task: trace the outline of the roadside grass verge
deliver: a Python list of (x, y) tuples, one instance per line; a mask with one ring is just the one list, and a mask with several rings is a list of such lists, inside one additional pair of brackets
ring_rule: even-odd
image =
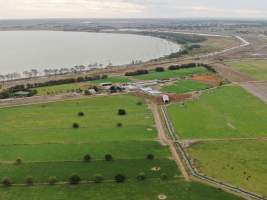
[(267, 60), (254, 60), (243, 59), (245, 60), (232, 61), (226, 62), (227, 65), (232, 67), (243, 73), (256, 79), (257, 80), (267, 80)]
[(185, 104), (178, 103), (168, 106), (168, 111), (171, 119), (178, 134), (183, 138), (191, 139), (206, 138), (218, 138), (229, 137), (233, 138), (244, 137), (250, 137), (267, 136), (267, 105), (255, 97), (249, 94), (244, 90), (237, 86), (224, 86), (214, 90), (205, 92), (197, 99), (183, 103)]
[(229, 183), (253, 192), (267, 196), (267, 175), (266, 171), (267, 151), (267, 141), (263, 141), (259, 140), (239, 141), (222, 141), (202, 142), (191, 146), (188, 150), (196, 165), (199, 170), (209, 176), (211, 176), (222, 181), (225, 181)]
[(73, 186), (65, 185), (67, 186), (45, 186), (23, 187), (0, 188), (0, 195), (1, 199), (10, 200), (18, 199), (21, 200), (28, 200), (30, 196), (33, 199), (42, 199), (59, 200), (57, 199), (72, 200), (74, 199), (79, 200), (89, 199), (100, 200), (106, 199), (123, 200), (127, 199), (130, 200), (151, 200), (158, 199), (158, 195), (163, 194), (167, 196), (168, 200), (176, 200), (178, 196), (180, 200), (220, 200), (239, 200), (242, 199), (233, 195), (211, 187), (202, 184), (189, 182), (185, 182), (179, 179), (167, 181), (151, 180), (146, 180), (142, 182), (128, 181), (122, 184), (112, 183), (107, 183)]
[(177, 94), (185, 93), (189, 92), (202, 90), (210, 88), (211, 86), (207, 84), (202, 83), (197, 81), (191, 80), (181, 80), (171, 85), (165, 86), (161, 88), (161, 91), (169, 93), (179, 93)]

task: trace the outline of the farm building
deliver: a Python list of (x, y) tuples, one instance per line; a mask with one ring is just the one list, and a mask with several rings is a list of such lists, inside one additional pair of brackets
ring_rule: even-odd
[(168, 95), (163, 95), (162, 98), (163, 102), (166, 104), (170, 102), (170, 99)]

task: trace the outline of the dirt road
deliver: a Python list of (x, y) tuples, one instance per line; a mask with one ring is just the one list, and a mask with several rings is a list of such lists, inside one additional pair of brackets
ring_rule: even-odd
[(181, 159), (176, 150), (175, 145), (168, 137), (168, 135), (164, 127), (163, 121), (160, 114), (159, 108), (156, 104), (152, 103), (150, 104), (150, 108), (153, 114), (155, 122), (158, 132), (158, 138), (161, 144), (166, 146), (167, 145), (169, 146), (172, 156), (180, 170), (182, 174), (186, 181), (189, 181), (189, 176), (183, 164)]

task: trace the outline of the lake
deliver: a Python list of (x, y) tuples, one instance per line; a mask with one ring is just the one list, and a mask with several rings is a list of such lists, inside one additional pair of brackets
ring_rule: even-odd
[(15, 72), (19, 72), (20, 73), (26, 70), (37, 69), (41, 72), (45, 69), (49, 69), (70, 68), (76, 65), (86, 65), (97, 63), (105, 66), (111, 63), (115, 65), (129, 64), (134, 60), (139, 60), (146, 61), (157, 58), (179, 51), (180, 46), (169, 41), (153, 37), (128, 34), (98, 33), (72, 32), (50, 31), (0, 31), (0, 74), (5, 74)]

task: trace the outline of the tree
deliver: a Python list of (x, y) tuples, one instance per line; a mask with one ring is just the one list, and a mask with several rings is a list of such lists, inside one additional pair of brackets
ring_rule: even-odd
[(156, 157), (152, 154), (148, 154), (147, 157), (148, 160), (154, 160), (155, 158)]
[(154, 70), (157, 72), (164, 72), (166, 70), (162, 67), (158, 67)]
[(95, 174), (95, 180), (94, 178), (95, 183), (99, 183), (103, 182), (104, 179), (102, 175), (101, 174), (97, 174), (96, 176)]
[(108, 154), (105, 155), (105, 160), (108, 161), (112, 161), (113, 159), (112, 155)]
[(80, 176), (76, 174), (72, 174), (69, 178), (69, 183), (74, 185), (79, 184), (81, 180)]
[(32, 176), (28, 176), (27, 178), (26, 176), (26, 184), (29, 185), (33, 185), (34, 181)]
[(91, 156), (88, 154), (86, 154), (83, 159), (85, 162), (90, 162), (91, 160)]
[(166, 173), (162, 173), (164, 174), (161, 174), (161, 180), (166, 180), (168, 177)]
[(122, 127), (124, 125), (121, 123), (117, 123), (117, 127)]
[(117, 183), (121, 183), (125, 181), (126, 177), (125, 176), (121, 174), (117, 174), (114, 178)]
[(9, 177), (4, 177), (2, 180), (2, 184), (5, 186), (11, 186), (12, 184), (13, 183), (11, 178)]
[(84, 112), (80, 112), (79, 111), (78, 116), (83, 117), (85, 115)]
[(51, 185), (55, 185), (56, 183), (57, 181), (58, 183), (58, 179), (54, 176), (50, 176), (48, 179), (48, 183)]
[(22, 159), (21, 158), (17, 158), (15, 162), (16, 165), (18, 165), (22, 164)]
[(136, 105), (141, 106), (143, 103), (140, 101), (139, 100), (136, 104)]
[(81, 126), (77, 123), (73, 123), (72, 127), (75, 129), (77, 129)]
[(121, 109), (118, 110), (118, 115), (126, 115), (127, 114), (126, 111), (127, 110)]
[(142, 172), (138, 174), (136, 178), (138, 181), (142, 181), (145, 180), (146, 177), (144, 172)]

